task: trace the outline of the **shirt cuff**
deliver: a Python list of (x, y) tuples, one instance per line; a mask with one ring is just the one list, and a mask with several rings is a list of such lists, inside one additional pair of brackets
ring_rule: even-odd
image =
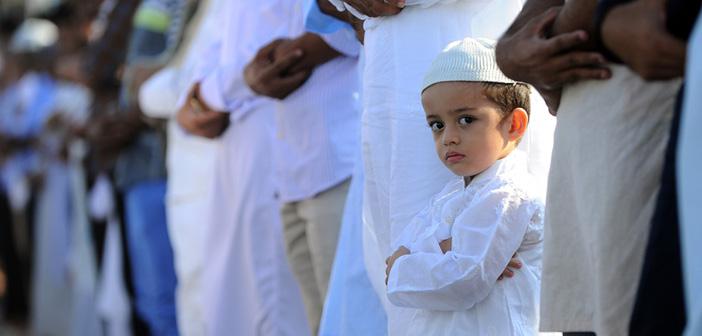
[(311, 32), (321, 34), (328, 34), (336, 32), (343, 29), (351, 29), (350, 25), (326, 14), (321, 11), (316, 0), (306, 0), (305, 14), (304, 21), (306, 29)]
[(220, 86), (217, 73), (216, 72), (208, 76), (201, 82), (199, 94), (205, 104), (214, 110), (219, 111), (224, 111), (228, 110), (226, 102), (223, 96), (223, 91)]
[(354, 31), (350, 29), (344, 29), (338, 31), (334, 33), (320, 35), (325, 42), (331, 47), (337, 51), (345, 56), (352, 57), (358, 57), (359, 55), (361, 46), (357, 39)]

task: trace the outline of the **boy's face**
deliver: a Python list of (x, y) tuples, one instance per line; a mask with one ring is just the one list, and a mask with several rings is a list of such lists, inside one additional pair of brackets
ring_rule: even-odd
[(422, 100), (428, 124), (432, 131), (437, 153), (441, 161), (456, 175), (467, 177), (472, 177), (486, 170), (496, 161), (507, 156), (516, 145), (516, 141), (510, 139), (510, 131), (512, 126), (511, 115), (504, 117), (498, 106), (487, 98), (483, 93), (483, 89), (480, 83), (466, 82), (443, 82), (430, 86), (422, 95)]

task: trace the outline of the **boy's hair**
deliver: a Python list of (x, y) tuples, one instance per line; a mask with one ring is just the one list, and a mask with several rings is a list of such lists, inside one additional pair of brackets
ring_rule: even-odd
[(505, 83), (485, 82), (481, 82), (484, 95), (491, 101), (499, 106), (503, 117), (509, 114), (516, 108), (523, 108), (526, 112), (528, 117), (530, 115), (530, 89), (528, 85), (523, 83), (513, 83), (509, 84)]

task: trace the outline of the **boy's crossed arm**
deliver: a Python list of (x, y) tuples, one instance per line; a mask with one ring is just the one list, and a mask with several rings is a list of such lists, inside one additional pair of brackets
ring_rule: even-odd
[[(400, 246), (391, 256), (386, 259), (386, 277), (385, 282), (387, 286), (389, 275), (396, 260), (405, 255), (411, 254), (410, 250), (404, 246)], [(518, 257), (516, 253), (515, 253), (510, 260), (507, 266), (502, 273), (498, 279), (498, 281), (506, 277), (510, 278), (514, 276), (514, 269), (521, 269), (522, 264)], [(446, 253), (452, 249), (452, 238), (449, 238), (439, 243), (442, 253), (446, 254)]]

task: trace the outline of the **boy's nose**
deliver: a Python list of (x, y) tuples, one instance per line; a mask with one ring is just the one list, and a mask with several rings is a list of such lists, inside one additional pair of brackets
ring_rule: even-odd
[(446, 146), (451, 145), (455, 145), (460, 143), (460, 138), (457, 131), (450, 127), (446, 127), (446, 128), (443, 133), (443, 144)]

